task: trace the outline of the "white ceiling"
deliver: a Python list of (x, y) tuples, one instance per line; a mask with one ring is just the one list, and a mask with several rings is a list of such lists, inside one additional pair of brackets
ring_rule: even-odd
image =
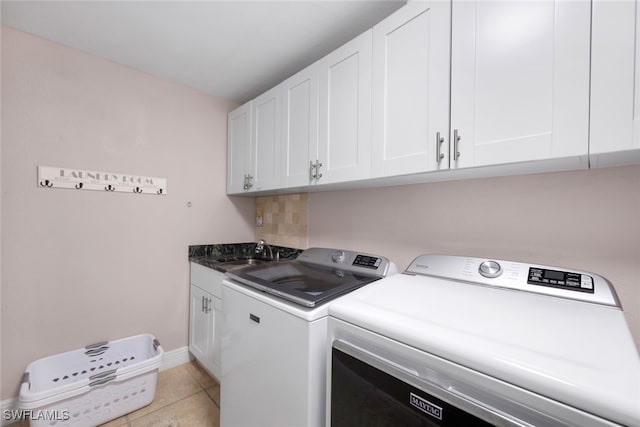
[(318, 59), (375, 24), (405, 3), (401, 0), (319, 1), (62, 1), (1, 1), (1, 17), (4, 24), (172, 81), (176, 81), (216, 96), (241, 102), (251, 99)]

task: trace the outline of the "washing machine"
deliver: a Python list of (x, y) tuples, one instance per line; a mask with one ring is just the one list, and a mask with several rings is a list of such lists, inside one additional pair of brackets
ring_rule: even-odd
[(330, 305), (327, 353), (327, 426), (538, 426), (640, 426), (640, 359), (614, 288), (603, 277), (585, 271), (508, 261), (455, 256), (423, 255), (416, 258), (404, 273), (383, 279), (350, 294)]
[(228, 272), (228, 278), (223, 281), (222, 307), (223, 315), (221, 393), (221, 427), (322, 427), (325, 423), (326, 340), (327, 336), (328, 306), (353, 290), (364, 287), (397, 272), (396, 266), (386, 258), (377, 255), (332, 248), (311, 248), (302, 252), (296, 260), (275, 262)]

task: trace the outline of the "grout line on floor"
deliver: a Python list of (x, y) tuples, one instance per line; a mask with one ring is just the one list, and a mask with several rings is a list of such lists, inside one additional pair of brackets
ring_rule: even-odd
[[(204, 391), (202, 388), (194, 393), (185, 396), (177, 400), (170, 402), (165, 405), (158, 408), (136, 419), (135, 421), (142, 419), (151, 415), (170, 406), (182, 401), (190, 398), (203, 391), (208, 395), (205, 390)], [(128, 419), (128, 425), (130, 426), (130, 422)], [(127, 420), (128, 418), (128, 414), (127, 414)], [(135, 413), (135, 410), (134, 412), (131, 413)]]
[[(201, 366), (200, 366), (198, 362), (194, 360), (194, 361), (190, 362), (188, 362), (197, 367), (197, 369), (201, 370), (203, 374), (209, 377), (217, 384), (219, 384), (219, 382), (212, 376)], [(205, 389), (206, 388), (202, 386), (198, 380), (198, 378), (188, 370), (189, 375), (193, 378), (196, 383), (203, 389)]]
[[(198, 387), (203, 388), (202, 386), (194, 374), (192, 374), (188, 369), (187, 371), (188, 373), (192, 379), (198, 386)], [(193, 363), (195, 363), (194, 361)]]
[(218, 409), (220, 409), (220, 407), (216, 401), (215, 401), (211, 395), (208, 394), (206, 390), (204, 390), (206, 395), (208, 396), (211, 401), (215, 404)]
[[(210, 387), (205, 388), (189, 370), (186, 370), (188, 374), (193, 381), (197, 386), (198, 390), (190, 394), (186, 395), (181, 398), (177, 400), (172, 401), (149, 412), (134, 420), (131, 420), (130, 415), (135, 414), (136, 411), (134, 411), (125, 415), (126, 419), (126, 423), (120, 427), (131, 427), (133, 421), (137, 421), (151, 416), (157, 412), (177, 403), (183, 401), (192, 397), (196, 395), (201, 392), (204, 392), (207, 397), (211, 400), (218, 409), (220, 408), (217, 402), (208, 394), (206, 389)], [(215, 383), (219, 385), (218, 381), (212, 377)], [(210, 376), (207, 372), (202, 372), (207, 375)], [(195, 361), (189, 363), (196, 363)]]

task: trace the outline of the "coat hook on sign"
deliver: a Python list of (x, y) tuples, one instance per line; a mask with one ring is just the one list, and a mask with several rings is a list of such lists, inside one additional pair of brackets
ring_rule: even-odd
[(104, 188), (106, 189), (104, 190), (109, 191), (114, 191), (115, 189), (115, 187), (114, 187), (110, 184)]
[(40, 184), (41, 186), (50, 188), (53, 187), (53, 183), (49, 180), (44, 180), (44, 182), (40, 181)]
[(139, 194), (143, 192), (143, 190), (139, 187), (135, 187), (133, 190), (133, 192)]
[(79, 183), (75, 185), (75, 188), (78, 189), (82, 189), (83, 187), (83, 183)]

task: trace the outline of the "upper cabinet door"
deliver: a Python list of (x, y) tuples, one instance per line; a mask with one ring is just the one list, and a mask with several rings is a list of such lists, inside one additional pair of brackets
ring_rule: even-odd
[(588, 150), (589, 104), (590, 30), (590, 1), (547, 0), (535, 1), (504, 1), (454, 1), (452, 8), (451, 145), (451, 167), (466, 167), (586, 155)]
[(281, 127), (282, 123), (281, 110), (281, 92), (282, 86), (278, 85), (254, 99), (252, 105), (252, 152), (251, 163), (254, 173), (251, 180), (252, 190), (258, 191), (283, 187), (280, 156), (281, 150)]
[(372, 34), (369, 30), (336, 50), (319, 61), (320, 72), (319, 131), (318, 154), (319, 167), (317, 173), (319, 183), (342, 182), (369, 177), (371, 160), (371, 64)]
[(228, 114), (228, 136), (227, 159), (227, 194), (235, 194), (247, 191), (247, 177), (251, 172), (250, 160), (251, 156), (251, 101), (234, 110)]
[(611, 166), (640, 161), (640, 4), (636, 1), (614, 1), (594, 0), (593, 5), (591, 93), (590, 159), (592, 167)]
[(315, 161), (317, 157), (318, 131), (318, 63), (315, 63), (283, 82), (283, 136), (282, 141), (285, 182), (286, 187), (305, 186), (311, 184), (310, 161)]
[(408, 4), (373, 28), (372, 117), (372, 176), (391, 176), (430, 171), (449, 167), (448, 152), (449, 116), (450, 41), (450, 3), (443, 1), (422, 1)]

